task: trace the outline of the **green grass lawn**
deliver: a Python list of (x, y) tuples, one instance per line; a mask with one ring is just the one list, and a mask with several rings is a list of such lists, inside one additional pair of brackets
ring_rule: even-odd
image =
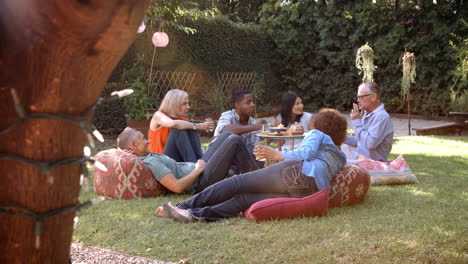
[[(396, 140), (390, 159), (402, 153), (420, 181), (419, 185), (379, 186), (371, 187), (364, 202), (354, 206), (330, 209), (327, 217), (300, 218), (258, 223), (242, 218), (227, 219), (216, 223), (195, 223), (183, 224), (152, 216), (158, 205), (170, 201), (176, 204), (189, 196), (177, 195), (135, 200), (107, 200), (82, 212), (79, 217), (79, 224), (74, 234), (74, 241), (81, 241), (86, 245), (102, 247), (133, 255), (138, 255), (166, 261), (176, 261), (189, 258), (189, 263), (468, 263), (468, 137), (403, 137)], [(82, 191), (80, 201), (97, 196), (91, 192)]]

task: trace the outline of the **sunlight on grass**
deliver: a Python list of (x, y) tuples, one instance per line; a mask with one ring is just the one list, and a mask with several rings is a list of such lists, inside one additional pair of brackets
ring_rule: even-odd
[(444, 229), (438, 226), (435, 226), (431, 228), (431, 231), (436, 233), (437, 234), (442, 237), (446, 237), (448, 238), (456, 234), (451, 230)]
[(466, 158), (468, 157), (468, 142), (467, 137), (440, 137), (428, 136), (426, 137), (400, 137), (397, 144), (393, 146), (392, 150), (392, 154), (417, 154), (424, 153), (425, 155), (438, 156), (452, 156), (454, 155)]
[[(392, 186), (371, 186), (364, 202), (359, 205), (330, 209), (327, 217), (305, 217), (257, 223), (243, 218), (233, 218), (214, 223), (197, 223), (181, 224), (152, 215), (158, 206), (169, 201), (177, 204), (190, 196), (184, 195), (171, 195), (152, 198), (129, 200), (107, 200), (80, 213), (80, 221), (73, 237), (74, 241), (80, 240), (86, 245), (103, 247), (131, 255), (138, 255), (161, 260), (177, 262), (181, 259), (189, 259), (189, 263), (468, 263), (467, 247), (468, 205), (468, 137), (400, 137), (393, 147), (390, 159), (402, 154), (418, 178), (420, 184)], [(81, 202), (96, 196), (93, 192), (91, 175), (90, 192), (82, 190), (80, 197)], [(112, 142), (102, 148), (112, 146)]]
[(420, 246), (421, 246), (420, 242), (416, 240), (410, 240), (406, 241), (397, 241), (403, 244), (407, 247), (412, 248), (416, 248)]
[(430, 192), (414, 189), (412, 190), (409, 191), (409, 192), (414, 195), (424, 196), (426, 197), (430, 197), (434, 196), (434, 194)]

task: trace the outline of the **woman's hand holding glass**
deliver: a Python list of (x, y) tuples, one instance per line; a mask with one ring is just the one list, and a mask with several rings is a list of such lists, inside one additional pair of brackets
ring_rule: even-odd
[(281, 157), (281, 153), (268, 146), (264, 146), (258, 145), (256, 147), (255, 145), (253, 152), (256, 157), (257, 160), (273, 159), (278, 160), (283, 160), (285, 159)]
[(294, 131), (299, 132), (305, 133), (304, 132), (304, 127), (298, 122), (296, 122), (293, 124), (295, 128)]
[(211, 118), (207, 118), (204, 122), (197, 124), (197, 128), (198, 130), (209, 131), (213, 131), (214, 129), (214, 123), (212, 119)]

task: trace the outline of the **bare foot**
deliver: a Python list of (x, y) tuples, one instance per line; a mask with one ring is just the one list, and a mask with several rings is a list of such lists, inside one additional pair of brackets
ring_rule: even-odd
[(164, 217), (164, 210), (162, 206), (161, 206), (157, 208), (154, 214), (154, 216), (163, 217)]

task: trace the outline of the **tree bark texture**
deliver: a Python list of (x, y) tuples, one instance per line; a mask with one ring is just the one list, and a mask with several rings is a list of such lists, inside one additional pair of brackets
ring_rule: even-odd
[[(76, 116), (95, 103), (109, 75), (134, 39), (149, 0), (1, 0), (0, 5), (0, 131), (10, 126), (18, 118), (10, 92), (10, 88), (15, 88), (27, 113), (39, 112), (54, 113)], [(15, 205), (27, 208), (36, 213), (43, 213), (54, 209), (75, 205), (78, 201), (81, 168), (79, 164), (68, 165), (55, 168), (51, 171), (54, 181), (51, 185), (42, 170), (34, 166), (16, 160), (0, 158), (0, 206)], [(75, 212), (68, 212), (44, 219), (40, 247), (35, 248), (34, 219), (0, 214), (0, 263), (68, 263)], [(22, 156), (35, 161), (50, 162), (83, 156), (83, 148), (87, 140), (82, 129), (64, 120), (41, 120), (26, 121), (5, 135), (0, 136), (0, 153)]]

